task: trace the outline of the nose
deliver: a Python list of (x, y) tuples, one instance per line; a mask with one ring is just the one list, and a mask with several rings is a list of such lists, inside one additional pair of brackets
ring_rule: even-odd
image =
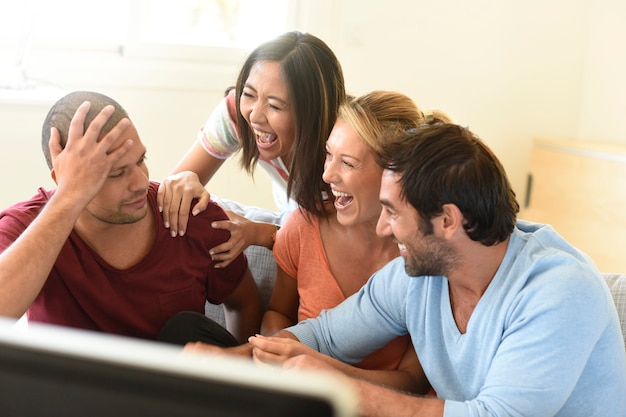
[(249, 115), (250, 123), (261, 123), (265, 121), (266, 120), (265, 115), (264, 106), (258, 101), (256, 102), (250, 106), (250, 111)]
[(327, 156), (327, 158), (324, 164), (324, 170), (322, 176), (323, 181), (329, 184), (338, 182), (337, 179), (336, 171), (335, 166), (332, 161), (330, 161)]
[(129, 183), (129, 187), (132, 191), (143, 190), (147, 189), (149, 186), (149, 175), (147, 169), (143, 163), (141, 166), (137, 166), (133, 167), (131, 174), (130, 172), (131, 178)]
[(389, 223), (389, 216), (383, 206), (376, 227), (376, 234), (382, 238), (392, 236), (391, 229)]

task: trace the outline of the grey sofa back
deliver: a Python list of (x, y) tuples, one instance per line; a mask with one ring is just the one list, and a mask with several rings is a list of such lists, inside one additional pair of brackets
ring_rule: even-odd
[(608, 285), (614, 300), (620, 320), (621, 328), (624, 339), (625, 347), (626, 345), (626, 274), (608, 273), (604, 273), (603, 275)]

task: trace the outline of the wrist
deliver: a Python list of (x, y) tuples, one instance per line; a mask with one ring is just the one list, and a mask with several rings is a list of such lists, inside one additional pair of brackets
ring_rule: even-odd
[(272, 225), (274, 228), (272, 232), (271, 237), (270, 249), (274, 250), (273, 249), (274, 245), (276, 241), (276, 237), (279, 230), (280, 230), (280, 226), (276, 225)]

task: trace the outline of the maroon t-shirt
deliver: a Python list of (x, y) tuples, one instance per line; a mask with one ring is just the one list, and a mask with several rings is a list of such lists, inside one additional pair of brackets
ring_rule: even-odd
[[(52, 270), (40, 293), (28, 311), (28, 320), (49, 323), (142, 338), (155, 339), (162, 325), (175, 313), (182, 311), (193, 311), (204, 313), (205, 299), (218, 305), (233, 292), (247, 271), (247, 261), (243, 253), (227, 267), (216, 269), (209, 255), (209, 250), (229, 239), (229, 231), (211, 228), (211, 221), (227, 219), (227, 214), (213, 202), (203, 213), (190, 217), (186, 234), (172, 239), (164, 225), (156, 204), (157, 183), (152, 182), (149, 189), (148, 202), (156, 217), (156, 238), (153, 247), (146, 257), (132, 267), (125, 270), (119, 270), (110, 266), (73, 231), (62, 249)], [(0, 213), (0, 252), (4, 251), (36, 217), (54, 192), (41, 189), (31, 200), (10, 207)]]

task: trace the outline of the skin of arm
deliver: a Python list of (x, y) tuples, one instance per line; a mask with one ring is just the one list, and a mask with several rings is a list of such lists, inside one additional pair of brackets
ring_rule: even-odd
[(340, 371), (345, 375), (356, 379), (365, 380), (378, 385), (387, 386), (400, 390), (413, 393), (425, 394), (429, 390), (430, 386), (413, 348), (408, 349), (396, 370), (371, 370), (359, 368), (342, 362), (318, 352), (299, 342), (293, 334), (287, 331), (279, 331), (275, 337), (269, 337), (258, 335), (250, 338), (249, 342), (253, 347), (253, 357), (256, 361), (264, 363), (283, 364), (295, 357), (305, 355), (327, 364)]
[(37, 217), (26, 229), (15, 242), (0, 255), (0, 315), (18, 318), (22, 316), (40, 292), (61, 250), (81, 213), (86, 206), (100, 190), (112, 167), (130, 148), (132, 141), (125, 141), (115, 149), (113, 146), (120, 135), (130, 124), (129, 119), (123, 119), (99, 141), (100, 131), (113, 112), (113, 106), (106, 106), (83, 133), (83, 123), (91, 105), (86, 102), (79, 107), (70, 124), (67, 144), (64, 150), (61, 149), (59, 132), (53, 127), (49, 145), (53, 162), (52, 176), (57, 184), (57, 188), (53, 196)]
[(444, 401), (433, 397), (424, 397), (414, 396), (365, 381), (361, 379), (348, 378), (327, 363), (309, 355), (300, 355), (287, 360), (284, 364), (285, 369), (304, 369), (332, 373), (338, 378), (343, 378), (346, 384), (352, 385), (355, 389), (359, 398), (358, 405), (358, 415), (365, 417), (443, 417)]
[(262, 307), (259, 293), (255, 282), (249, 269), (246, 269), (245, 275), (235, 290), (224, 302), (226, 327), (236, 338), (240, 343), (244, 343), (252, 335), (258, 333), (260, 327)]
[(266, 335), (273, 335), (283, 329), (294, 325), (297, 321), (297, 315), (299, 303), (299, 297), (297, 287), (297, 281), (290, 276), (277, 265), (277, 272), (272, 294), (268, 306), (267, 310), (264, 315), (261, 326), (261, 334)]

